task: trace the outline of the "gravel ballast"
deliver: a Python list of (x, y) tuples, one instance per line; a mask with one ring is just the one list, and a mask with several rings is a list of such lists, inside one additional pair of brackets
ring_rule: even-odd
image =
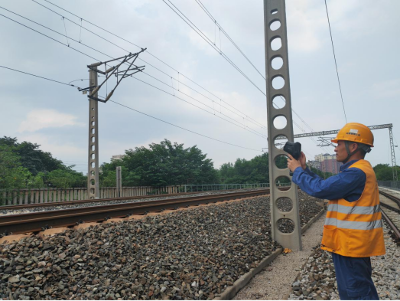
[[(104, 224), (80, 230), (69, 230), (45, 239), (35, 236), (22, 239), (15, 243), (0, 245), (0, 298), (19, 299), (213, 299), (234, 283), (239, 277), (258, 265), (260, 261), (274, 252), (280, 246), (270, 240), (269, 197), (256, 197), (250, 199), (214, 205), (196, 207), (167, 214), (147, 217), (143, 219)], [(300, 203), (300, 210), (303, 214), (305, 223), (323, 208), (316, 200), (303, 199)]]
[[(337, 288), (335, 271), (330, 253), (322, 250), (317, 246), (313, 254), (308, 259), (301, 272), (299, 279), (292, 283), (292, 290), (289, 300), (335, 300), (339, 299)], [(380, 299), (387, 300), (396, 300), (400, 299), (400, 247), (394, 242), (390, 236), (388, 227), (384, 224), (386, 255), (383, 256), (371, 257), (371, 261), (373, 270), (372, 274), (372, 278), (375, 284)]]

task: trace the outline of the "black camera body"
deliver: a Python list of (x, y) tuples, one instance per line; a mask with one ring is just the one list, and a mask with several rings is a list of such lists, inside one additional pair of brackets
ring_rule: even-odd
[(301, 152), (301, 144), (298, 142), (289, 142), (288, 140), (284, 146), (283, 150), (291, 155), (294, 159), (298, 160), (300, 158)]

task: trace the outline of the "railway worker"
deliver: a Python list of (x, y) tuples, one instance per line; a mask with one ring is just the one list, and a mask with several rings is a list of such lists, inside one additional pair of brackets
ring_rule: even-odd
[(371, 277), (372, 271), (370, 257), (384, 255), (385, 251), (377, 180), (373, 169), (370, 163), (363, 159), (373, 146), (373, 134), (367, 126), (357, 123), (347, 123), (338, 133), (336, 138), (331, 141), (338, 144), (335, 148), (337, 162), (342, 162), (340, 173), (324, 180), (306, 168), (306, 158), (303, 152), (298, 161), (289, 155), (288, 167), (293, 173), (292, 180), (306, 193), (315, 197), (329, 200), (327, 213), (321, 245), (322, 249), (331, 252), (335, 268), (338, 290), (341, 299), (379, 299), (377, 292)]

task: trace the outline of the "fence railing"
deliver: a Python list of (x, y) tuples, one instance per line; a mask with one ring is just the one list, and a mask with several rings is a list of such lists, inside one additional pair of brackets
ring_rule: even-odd
[(378, 185), (381, 186), (393, 189), (400, 190), (400, 181), (378, 181)]
[(189, 185), (183, 185), (184, 189), (184, 192), (195, 192), (208, 191), (221, 190), (242, 189), (258, 188), (265, 187), (269, 187), (269, 183), (259, 183), (255, 184), (215, 184)]
[[(50, 188), (46, 188), (44, 189), (31, 189), (9, 190), (0, 190), (0, 205), (15, 205), (32, 204), (67, 201), (88, 199), (87, 188), (70, 188), (66, 189)], [(121, 196), (141, 196), (163, 194), (170, 194), (182, 192), (183, 190), (178, 186), (158, 187), (143, 186), (139, 187), (123, 187)], [(105, 188), (100, 188), (100, 198), (109, 198), (118, 197), (118, 192), (116, 187), (107, 187)]]
[[(88, 199), (87, 188), (70, 188), (66, 189), (50, 188), (43, 189), (0, 190), (0, 205), (13, 205), (36, 204), (42, 203), (57, 202)], [(262, 183), (260, 184), (214, 184), (192, 185), (180, 185), (161, 187), (142, 186), (136, 187), (123, 187), (122, 190), (121, 196), (127, 197), (132, 196), (144, 196), (151, 195), (172, 194), (190, 192), (195, 192), (221, 190), (242, 189), (264, 187), (269, 187), (269, 184)], [(111, 198), (118, 197), (118, 190), (114, 187), (104, 187), (100, 189), (100, 198)]]

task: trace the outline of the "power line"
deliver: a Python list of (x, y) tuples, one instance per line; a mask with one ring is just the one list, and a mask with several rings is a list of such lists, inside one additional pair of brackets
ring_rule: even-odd
[(96, 60), (95, 58), (89, 55), (84, 53), (79, 50), (72, 47), (67, 44), (64, 43), (49, 36), (34, 29), (17, 21), (2, 14), (0, 14), (0, 16), (2, 16), (16, 23), (40, 34), (54, 41), (72, 49), (75, 51), (80, 53), (94, 60)]
[[(201, 88), (215, 97), (222, 102), (226, 103), (228, 105), (245, 116), (246, 118), (254, 120), (258, 125), (264, 128), (266, 127), (264, 126), (245, 114), (240, 111), (211, 92), (203, 87), (184, 75), (180, 73), (185, 78)], [(121, 39), (130, 43), (131, 44), (136, 46), (137, 47), (141, 47), (120, 37), (84, 19), (58, 6), (54, 4), (47, 0), (43, 0), (71, 14), (77, 17), (82, 21), (83, 20), (93, 25), (94, 26), (99, 28)], [(39, 3), (34, 0), (32, 0), (32, 1), (41, 6), (51, 11), (56, 14), (61, 16), (69, 21), (82, 28), (82, 26), (60, 14), (43, 5)], [(100, 36), (84, 27), (83, 26), (84, 29), (97, 36), (124, 50), (128, 52), (128, 51), (119, 46), (112, 42)], [(214, 103), (214, 101), (210, 98), (201, 93), (189, 86), (180, 81), (175, 79), (178, 83), (179, 82), (194, 91), (209, 99)], [(158, 60), (179, 73), (177, 70), (172, 67), (160, 59), (150, 53), (148, 53), (154, 57)], [(108, 55), (89, 46), (75, 40), (75, 42), (81, 43), (85, 46), (90, 48), (109, 57)], [(168, 76), (170, 76), (164, 72), (156, 67), (150, 64), (142, 59), (142, 61), (143, 61), (150, 65), (154, 68)], [(250, 132), (253, 131), (252, 129), (247, 126), (244, 127), (248, 127)], [(68, 37), (62, 34), (57, 32), (57, 33), (62, 35), (66, 37), (68, 40)], [(60, 43), (64, 45), (65, 46), (69, 46), (65, 44), (58, 41)], [(46, 28), (55, 32), (57, 31), (55, 31), (44, 26)], [(225, 108), (234, 113), (234, 112), (223, 106)], [(301, 129), (301, 128), (297, 124), (295, 125)], [(303, 123), (305, 122), (301, 119)], [(143, 81), (144, 83), (149, 84), (147, 83)], [(299, 116), (296, 112), (295, 113)], [(239, 114), (236, 115), (240, 116)]]
[[(173, 6), (177, 9), (175, 10), (164, 0), (162, 1), (168, 6), (186, 23), (200, 36), (212, 47), (218, 52), (229, 62), (231, 62), (231, 60), (220, 50), (214, 45), (213, 44), (211, 40), (195, 25), (169, 0), (166, 0)], [(262, 94), (266, 96), (266, 94), (262, 91), (250, 80), (248, 78), (237, 66), (233, 64), (233, 66), (259, 90)], [(184, 19), (186, 17), (187, 21)], [(189, 22), (191, 23), (189, 25), (188, 21)], [(296, 115), (299, 115), (296, 113), (295, 111)], [(297, 124), (296, 125), (300, 128)], [(294, 111), (293, 108), (292, 111)]]
[(235, 47), (244, 57), (259, 74), (264, 80), (266, 79), (264, 75), (262, 74), (261, 73), (250, 60), (239, 47), (228, 34), (221, 26), (217, 21), (211, 14), (200, 0), (195, 0), (202, 9), (210, 18), (215, 24), (229, 40)]
[(52, 79), (41, 76), (26, 72), (19, 70), (4, 66), (0, 65), (0, 68), (2, 68), (17, 72), (27, 75), (28, 75), (39, 78), (49, 81), (58, 83), (59, 84), (65, 85), (77, 88), (79, 88), (79, 87), (72, 84), (62, 82)]
[[(209, 38), (184, 14), (169, 0), (163, 0), (164, 3), (173, 11), (186, 23), (204, 40), (226, 60), (240, 73), (257, 89), (266, 97), (266, 93), (261, 90), (240, 68), (221, 50), (215, 46)], [(172, 5), (170, 5), (165, 1), (167, 1)]]
[[(191, 103), (176, 95), (170, 93), (160, 88), (146, 82), (140, 79), (133, 76), (133, 78), (154, 88), (167, 94), (177, 98), (185, 102), (202, 110), (221, 119), (226, 121), (243, 129), (251, 132), (256, 135), (261, 137), (265, 139), (267, 139), (267, 137), (262, 134), (252, 130), (251, 131), (247, 129), (243, 126), (240, 125), (244, 125), (238, 122), (238, 124), (236, 124), (220, 116), (216, 115), (211, 112), (206, 110)], [(180, 91), (179, 92), (197, 101), (199, 101), (190, 96)]]
[[(150, 55), (179, 74), (208, 93), (216, 98), (220, 101), (225, 103), (241, 114), (242, 114), (247, 118), (252, 120), (257, 124), (265, 129), (266, 127), (253, 119), (225, 101), (220, 98), (213, 93), (197, 83), (174, 68), (168, 64), (164, 61), (152, 54), (150, 51), (145, 52)], [(136, 44), (117, 35), (89, 21), (61, 7), (55, 4), (48, 0), (43, 0), (50, 4), (76, 17), (78, 17), (82, 24), (82, 20), (92, 25), (97, 28), (102, 30), (128, 43), (137, 47), (142, 48)], [(75, 24), (106, 41), (118, 47), (123, 50), (128, 51), (119, 46), (112, 42), (102, 37), (71, 20), (65, 17), (66, 19)], [(138, 58), (155, 69), (169, 77), (173, 77), (151, 64), (147, 62), (141, 58)], [(177, 82), (184, 85), (190, 89), (213, 101), (212, 99), (200, 93), (191, 87), (178, 80), (174, 78)], [(44, 5), (39, 3), (35, 0), (31, 0), (41, 6), (53, 12), (54, 13), (64, 17), (64, 16), (56, 12)], [(296, 112), (292, 109), (293, 112), (301, 119), (303, 123), (305, 123)], [(297, 124), (295, 125), (301, 129)]]
[(110, 100), (110, 102), (112, 102), (128, 109), (132, 110), (136, 112), (154, 119), (170, 125), (181, 129), (192, 133), (209, 139), (233, 146), (254, 151), (261, 152), (260, 150), (244, 147), (217, 139), (199, 133), (182, 127), (169, 122), (165, 121), (161, 119), (142, 112), (130, 107), (114, 101)]
[(336, 70), (337, 77), (339, 86), (340, 94), (342, 102), (343, 111), (345, 116), (346, 124), (347, 122), (347, 118), (345, 110), (344, 103), (341, 86), (338, 70), (337, 62), (335, 52), (333, 39), (332, 34), (330, 21), (328, 11), (327, 1), (325, 0), (326, 13), (329, 27), (329, 31), (331, 40), (333, 53)]
[[(230, 117), (222, 113), (219, 113), (233, 120), (238, 124), (232, 122), (215, 114), (193, 104), (181, 98), (167, 92), (152, 85), (145, 82), (145, 81), (139, 80), (145, 83), (166, 93), (176, 97), (181, 100), (186, 102), (206, 112), (228, 122), (255, 134), (263, 138), (267, 139), (267, 137), (260, 133), (252, 129)], [(54, 32), (58, 34), (67, 38), (67, 36), (59, 32), (45, 26), (30, 19), (18, 14), (8, 10), (0, 6), (3, 9), (18, 16), (36, 24)], [(92, 47), (78, 41), (72, 38), (69, 39), (73, 41), (79, 43), (88, 48), (95, 51), (100, 53), (108, 57), (112, 58), (112, 57)], [(35, 31), (36, 32), (42, 34), (38, 31), (35, 30), (30, 27), (16, 21), (10, 18), (7, 18), (17, 23)], [(181, 93), (206, 106), (207, 106), (200, 101), (178, 90)], [(52, 40), (57, 41), (67, 47), (74, 49), (69, 44), (65, 44), (55, 39), (51, 38)], [(160, 80), (152, 76), (155, 79), (165, 84)], [(171, 88), (176, 89), (167, 84)], [(43, 34), (45, 36), (48, 37), (47, 35)], [(93, 58), (98, 61), (100, 60)], [(145, 73), (150, 76), (152, 75)], [(249, 128), (250, 129), (246, 129), (246, 127)], [(209, 107), (212, 109), (214, 108)]]
[[(181, 73), (170, 65), (150, 52), (151, 51), (146, 51), (146, 53), (153, 57), (185, 78), (219, 100), (219, 101), (223, 102), (234, 109), (238, 112), (243, 115), (253, 123), (257, 123), (262, 127), (266, 128), (266, 127), (247, 115), (242, 112), (210, 91), (197, 83), (185, 75)], [(48, 3), (66, 12), (80, 19), (81, 22), (84, 21), (93, 26), (110, 34), (130, 44), (142, 49), (142, 47), (111, 32), (75, 14), (47, 0), (43, 0)], [(64, 18), (76, 25), (84, 29), (102, 39), (125, 51), (129, 52), (129, 51), (112, 42), (88, 29), (80, 25), (46, 6), (42, 4), (37, 2), (36, 0), (31, 0), (35, 3)], [(171, 77), (170, 75), (146, 61), (141, 58), (137, 58), (153, 68), (169, 77)], [(185, 84), (174, 78), (178, 82), (179, 82), (197, 93), (201, 93), (189, 86)], [(213, 101), (212, 99), (202, 94), (205, 97)]]
[[(153, 116), (135, 109), (117, 102), (112, 100), (109, 100), (109, 101), (137, 112), (148, 117), (155, 119), (162, 122), (181, 129), (192, 133), (212, 140), (229, 145), (249, 150), (258, 151), (256, 152), (260, 152), (262, 151), (250, 148), (249, 148), (234, 144), (224, 141), (205, 135), (199, 133), (180, 126), (174, 124), (169, 122)], [(68, 86), (75, 87), (74, 85), (65, 83), (60, 81), (40, 76), (30, 73), (0, 65), (1, 68), (3, 68), (28, 75), (38, 78), (44, 79), (49, 81), (54, 82)]]

